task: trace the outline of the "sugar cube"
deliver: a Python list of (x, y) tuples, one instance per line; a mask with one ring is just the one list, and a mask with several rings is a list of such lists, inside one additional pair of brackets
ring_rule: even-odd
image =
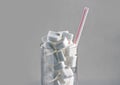
[(56, 42), (60, 40), (61, 40), (62, 36), (60, 33), (52, 31), (49, 31), (47, 37), (48, 42), (49, 41)]
[(71, 67), (76, 67), (77, 56), (73, 55), (75, 56), (69, 56), (68, 59), (68, 65)]
[(63, 63), (65, 62), (57, 62), (59, 63), (55, 65), (54, 68), (56, 71), (60, 70), (66, 67), (67, 66)]
[(67, 78), (60, 78), (58, 79), (61, 85), (74, 85), (74, 77), (71, 77)]
[(74, 44), (70, 45), (66, 48), (65, 56), (66, 55), (67, 56), (73, 56), (77, 54), (77, 46)]
[(68, 46), (68, 42), (67, 38), (65, 38), (60, 41), (61, 42), (56, 43), (55, 48), (58, 49), (62, 49), (67, 47)]
[(61, 77), (64, 78), (72, 77), (74, 75), (72, 69), (68, 67), (67, 68), (61, 69)]
[(61, 50), (57, 52), (57, 55), (58, 61), (66, 61), (66, 57), (64, 55), (63, 51)]

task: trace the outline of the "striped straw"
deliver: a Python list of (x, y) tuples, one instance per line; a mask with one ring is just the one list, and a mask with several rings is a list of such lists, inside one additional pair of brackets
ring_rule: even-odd
[(82, 17), (79, 25), (78, 30), (76, 34), (76, 36), (74, 40), (74, 44), (78, 45), (82, 32), (86, 19), (89, 9), (88, 7), (85, 7), (83, 11)]

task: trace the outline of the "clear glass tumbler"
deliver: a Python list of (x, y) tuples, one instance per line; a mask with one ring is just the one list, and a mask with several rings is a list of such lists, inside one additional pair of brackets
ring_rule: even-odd
[(40, 56), (41, 62), (41, 85), (78, 85), (78, 81), (77, 74), (78, 76), (77, 67), (77, 63), (75, 68), (72, 68), (74, 81), (73, 80), (72, 84), (70, 79), (68, 80), (69, 82), (65, 84), (61, 84), (58, 82), (56, 82), (60, 75), (61, 74), (58, 74), (55, 70), (54, 66), (57, 61), (55, 59), (53, 55), (53, 54), (57, 52), (55, 51), (54, 50), (50, 48), (46, 48), (46, 45), (45, 47), (47, 40), (46, 36), (45, 36), (43, 37), (42, 38), (42, 42), (40, 46), (41, 50), (41, 58)]

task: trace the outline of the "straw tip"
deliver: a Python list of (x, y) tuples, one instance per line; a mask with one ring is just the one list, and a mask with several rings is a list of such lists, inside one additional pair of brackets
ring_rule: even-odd
[(89, 10), (89, 8), (88, 7), (84, 7), (84, 10)]

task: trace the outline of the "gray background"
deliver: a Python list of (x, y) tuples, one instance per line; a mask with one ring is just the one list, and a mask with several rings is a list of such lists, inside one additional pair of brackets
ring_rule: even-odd
[(62, 30), (69, 30), (70, 32), (75, 34), (79, 23), (84, 6), (88, 6), (90, 9), (87, 19), (79, 45), (79, 52), (78, 54), (80, 58), (79, 61), (79, 84), (82, 85), (120, 85), (120, 29), (120, 9), (119, 11), (120, 5), (120, 0), (0, 0), (0, 85), (39, 85), (40, 81), (40, 49), (39, 45), (41, 41), (40, 41), (42, 36), (46, 35), (49, 30), (61, 31)]

